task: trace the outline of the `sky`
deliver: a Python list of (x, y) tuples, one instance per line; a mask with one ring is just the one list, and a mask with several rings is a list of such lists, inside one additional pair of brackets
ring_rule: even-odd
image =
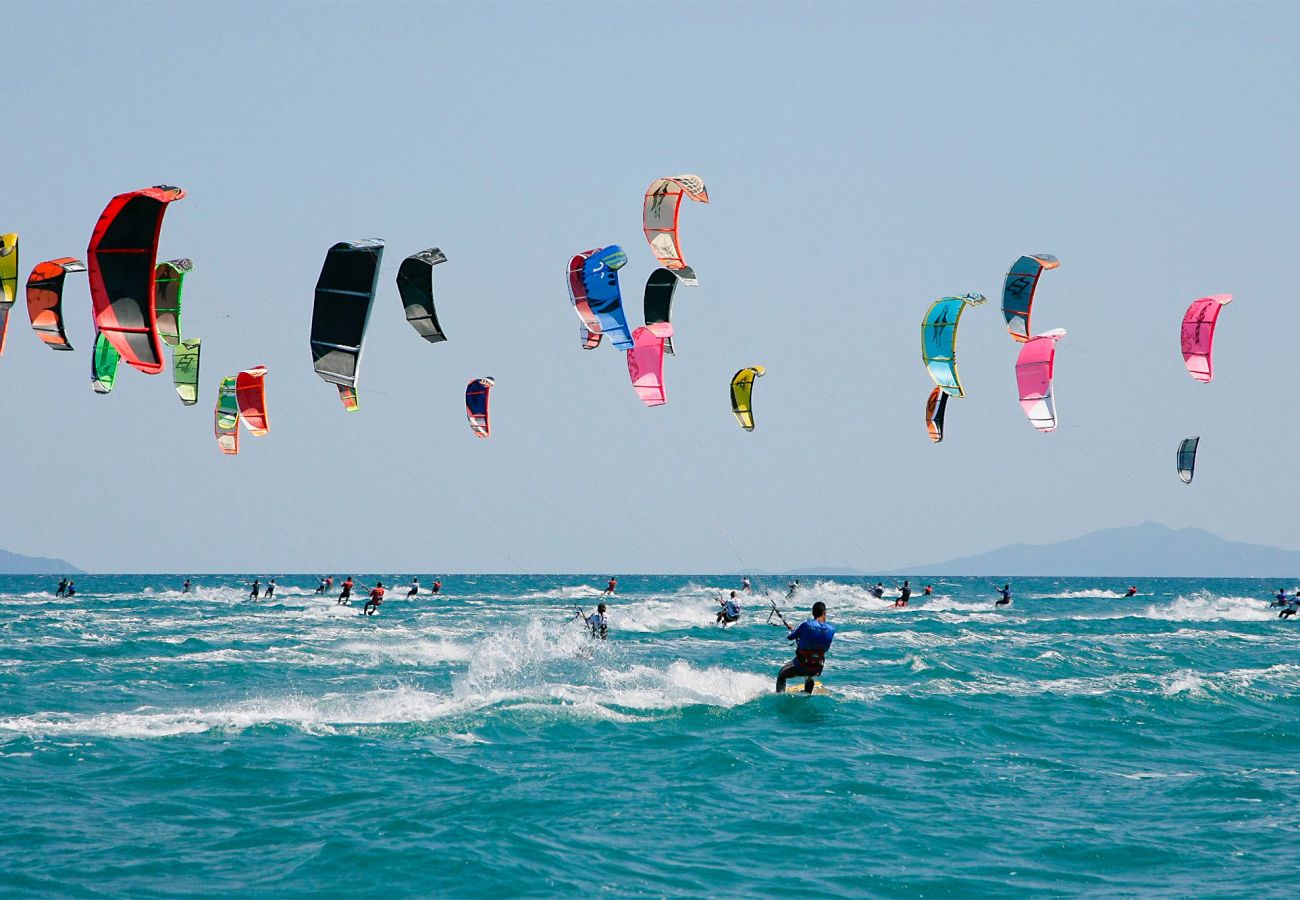
[[(32, 3), (7, 5), (5, 175), (0, 230), (20, 232), (21, 278), (40, 260), (84, 253), (94, 223), (112, 195), (163, 182), (188, 191), (165, 215), (159, 258), (191, 257), (183, 330), (204, 342), (200, 404), (183, 408), (168, 378), (123, 369), (111, 396), (94, 395), (87, 381), (92, 333), (85, 276), (70, 276), (64, 299), (75, 353), (51, 353), (32, 333), (20, 298), (0, 365), (5, 478), (0, 547), (62, 558), (91, 571), (711, 572), (844, 565), (875, 572), (1149, 520), (1299, 549), (1295, 369), (1298, 116), (1300, 5), (1125, 4), (118, 4)], [(644, 408), (631, 388), (622, 352), (581, 350), (563, 272), (572, 253), (618, 242), (630, 255), (620, 279), (633, 325), (654, 259), (639, 229), (642, 194), (654, 178), (686, 172), (703, 177), (712, 202), (683, 208), (680, 239), (701, 283), (677, 290), (665, 407)], [(312, 369), (308, 338), (315, 280), (333, 242), (380, 237), (388, 243), (362, 364), (360, 412), (348, 414)], [(1035, 432), (1017, 404), (1014, 344), (997, 309), (1004, 273), (1018, 255), (1045, 251), (1063, 261), (1039, 285), (1034, 329), (1066, 328), (1055, 362), (1059, 430)], [(949, 403), (944, 443), (928, 442), (923, 409), (932, 384), (919, 358), (919, 321), (934, 298), (974, 290), (991, 299), (963, 317), (958, 352), (967, 398)], [(210, 415), (220, 376), (266, 364), (271, 434), (244, 438), (238, 458), (218, 453)], [(447, 253), (434, 285), (447, 342), (429, 346), (405, 323), (393, 278), (403, 256), (433, 245)], [(1226, 291), (1236, 298), (1219, 319), (1213, 384), (1194, 383), (1179, 356), (1179, 321), (1192, 299)], [(746, 434), (729, 414), (728, 381), (744, 366), (766, 366), (753, 396), (757, 429)], [(476, 440), (464, 420), (464, 385), (493, 375), (492, 437)], [(1179, 440), (1202, 436), (1196, 482), (1183, 486), (1173, 468)]]

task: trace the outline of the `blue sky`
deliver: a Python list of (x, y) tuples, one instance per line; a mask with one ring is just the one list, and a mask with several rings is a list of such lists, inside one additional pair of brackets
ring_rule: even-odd
[[(1299, 7), (1283, 5), (1067, 4), (274, 4), (33, 4), (8, 6), (6, 183), (0, 229), (20, 231), (23, 276), (40, 259), (83, 255), (95, 218), (114, 193), (163, 182), (188, 190), (167, 214), (160, 255), (193, 257), (184, 326), (204, 343), (201, 404), (182, 408), (167, 378), (124, 371), (112, 396), (94, 396), (87, 382), (91, 332), (84, 275), (66, 291), (75, 354), (53, 354), (32, 335), (20, 300), (0, 368), (7, 488), (0, 509), (0, 546), (101, 570), (701, 571), (839, 564), (881, 570), (1146, 520), (1205, 528), (1230, 538), (1300, 548), (1291, 519), (1300, 497), (1292, 461), (1300, 432), (1290, 376), (1299, 312), (1294, 295)], [(563, 272), (571, 253), (615, 242), (629, 250), (623, 293), (635, 319), (653, 259), (639, 231), (640, 195), (654, 177), (700, 173), (713, 202), (684, 209), (681, 239), (702, 283), (678, 291), (666, 407), (644, 409), (631, 389), (621, 352), (579, 350)], [(363, 410), (349, 416), (311, 368), (308, 340), (313, 285), (329, 245), (373, 236), (389, 244), (362, 372)], [(1003, 273), (1020, 253), (1054, 252), (1063, 265), (1043, 277), (1034, 326), (1069, 330), (1057, 353), (1058, 433), (1037, 434), (1016, 403), (1013, 345), (996, 309)], [(964, 318), (958, 355), (969, 398), (949, 404), (947, 440), (930, 446), (922, 419), (930, 382), (919, 360), (919, 321), (933, 298), (973, 290), (991, 298)], [(210, 434), (217, 379), (256, 364), (266, 364), (272, 433), (224, 459)], [(451, 340), (430, 347), (405, 324), (393, 280), (402, 256), (439, 245), (451, 260), (437, 270), (439, 316)], [(1214, 384), (1193, 383), (1179, 357), (1178, 322), (1191, 299), (1223, 291), (1237, 295), (1220, 320)], [(745, 434), (729, 415), (727, 381), (739, 367), (766, 366), (755, 392), (756, 432)], [(464, 422), (464, 383), (494, 375), (493, 437), (477, 441)], [(1178, 440), (1202, 435), (1197, 481), (1186, 488), (1173, 473)]]

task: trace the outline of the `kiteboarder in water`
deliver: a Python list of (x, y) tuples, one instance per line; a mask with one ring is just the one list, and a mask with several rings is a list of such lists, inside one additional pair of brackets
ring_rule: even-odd
[(728, 599), (724, 600), (719, 596), (718, 603), (723, 607), (717, 614), (715, 623), (725, 628), (727, 624), (733, 623), (739, 620), (741, 609), (737, 601), (737, 592), (732, 590)]
[(794, 579), (789, 585), (787, 594), (785, 598), (787, 601), (792, 599), (799, 589), (799, 583), (798, 579)]
[(276, 582), (274, 578), (269, 580), (263, 595), (264, 599), (269, 599), (273, 598), (276, 586)]
[(59, 581), (55, 595), (57, 597), (63, 597), (66, 593), (68, 583), (68, 579), (65, 577)]
[(899, 588), (900, 592), (900, 596), (894, 600), (894, 608), (906, 607), (910, 599), (911, 591), (908, 580), (905, 580)]
[(350, 575), (341, 585), (342, 590), (335, 605), (350, 605), (351, 592), (354, 585), (353, 579)]
[(1130, 598), (1136, 596), (1138, 592), (1136, 586), (1131, 585), (1124, 596), (1126, 598)]
[(373, 615), (383, 600), (385, 593), (385, 589), (381, 580), (370, 592), (369, 598), (363, 608), (363, 613), (368, 616)]
[(184, 582), (182, 586), (182, 594), (190, 593), (192, 586), (191, 581), (188, 577)]
[(601, 594), (601, 596), (607, 596), (611, 595), (616, 591), (617, 581), (615, 578), (611, 577), (608, 581), (606, 589)]
[(410, 589), (408, 590), (407, 597), (408, 598), (418, 595), (419, 591), (419, 586), (418, 577), (413, 577)]
[(584, 617), (584, 620), (590, 629), (593, 637), (598, 637), (602, 640), (606, 640), (608, 632), (608, 623), (606, 613), (607, 607), (605, 603), (599, 603), (596, 612), (589, 616)]
[(825, 654), (834, 640), (835, 628), (826, 622), (826, 605), (818, 600), (811, 609), (812, 617), (796, 628), (790, 629), (787, 640), (797, 641), (795, 658), (784, 666), (778, 674), (775, 689), (777, 693), (784, 693), (787, 680), (792, 677), (801, 677), (805, 679), (804, 692), (811, 694), (816, 686), (815, 678), (823, 671)]
[(878, 581), (876, 585), (870, 590), (872, 596), (877, 599), (883, 599), (884, 590), (883, 583)]
[(260, 580), (255, 578), (255, 579), (251, 586), (250, 599), (258, 599), (260, 595)]
[(995, 589), (1001, 596), (995, 603), (995, 607), (1006, 606), (1012, 604), (1012, 597), (1008, 582), (1004, 584), (1003, 588), (999, 589)]

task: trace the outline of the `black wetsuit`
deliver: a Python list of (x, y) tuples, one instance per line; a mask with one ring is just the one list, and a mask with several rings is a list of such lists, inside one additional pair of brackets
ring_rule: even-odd
[(1008, 588), (998, 589), (998, 591), (1002, 596), (996, 601), (995, 606), (1001, 606), (1010, 605), (1012, 601), (1011, 591)]

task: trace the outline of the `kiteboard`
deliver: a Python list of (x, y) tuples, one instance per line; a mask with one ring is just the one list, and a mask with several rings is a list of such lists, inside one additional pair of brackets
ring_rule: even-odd
[[(792, 683), (787, 683), (785, 695), (808, 696), (807, 692), (803, 688), (801, 681), (796, 688)], [(817, 695), (824, 695), (830, 693), (828, 689), (819, 681), (815, 681), (812, 694)]]

